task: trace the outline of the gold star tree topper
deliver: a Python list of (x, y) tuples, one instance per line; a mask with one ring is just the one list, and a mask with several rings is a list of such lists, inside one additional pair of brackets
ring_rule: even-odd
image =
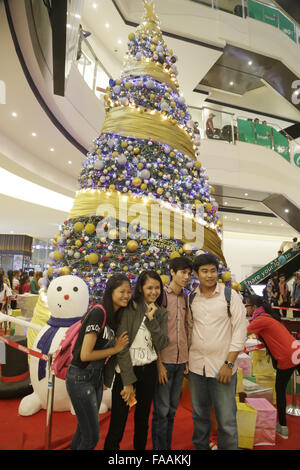
[(157, 16), (154, 11), (154, 0), (146, 1), (148, 0), (143, 0), (143, 1), (145, 8), (145, 13), (144, 20), (151, 21), (155, 23), (159, 22), (159, 18)]

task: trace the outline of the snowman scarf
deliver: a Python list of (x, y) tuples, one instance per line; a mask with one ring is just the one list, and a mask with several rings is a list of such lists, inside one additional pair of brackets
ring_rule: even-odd
[[(74, 324), (75, 322), (79, 321), (83, 317), (63, 318), (58, 318), (51, 316), (47, 322), (50, 326), (40, 339), (36, 347), (41, 350), (43, 354), (47, 354), (49, 352), (53, 339), (57, 332), (61, 328), (67, 328)], [(39, 360), (38, 373), (38, 381), (42, 380), (46, 375), (46, 361), (42, 360)]]

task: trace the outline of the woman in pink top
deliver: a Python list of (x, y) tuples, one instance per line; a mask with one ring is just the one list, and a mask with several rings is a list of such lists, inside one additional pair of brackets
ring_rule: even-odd
[(288, 429), (286, 425), (286, 388), (290, 378), (296, 368), (300, 374), (300, 343), (292, 336), (284, 325), (280, 322), (280, 318), (275, 316), (272, 312), (271, 307), (265, 302), (263, 298), (256, 295), (251, 295), (247, 300), (248, 313), (253, 315), (248, 328), (248, 332), (256, 334), (264, 343), (273, 360), (273, 364), (276, 368), (276, 380), (275, 384), (279, 424), (277, 426), (277, 432), (284, 438), (288, 439)]

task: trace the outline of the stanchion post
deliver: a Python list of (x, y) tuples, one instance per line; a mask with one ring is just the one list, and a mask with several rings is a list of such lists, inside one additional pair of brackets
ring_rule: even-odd
[(51, 368), (53, 358), (53, 354), (49, 354), (49, 358), (48, 365), (49, 369), (48, 376), (48, 389), (47, 398), (46, 421), (45, 444), (45, 450), (50, 450), (51, 444), (52, 421), (52, 416), (54, 396), (55, 378), (55, 376)]

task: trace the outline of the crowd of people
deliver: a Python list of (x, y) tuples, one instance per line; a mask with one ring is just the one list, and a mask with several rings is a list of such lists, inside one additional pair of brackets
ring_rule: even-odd
[[(81, 321), (81, 326), (66, 377), (66, 385), (77, 419), (77, 428), (71, 444), (71, 450), (93, 450), (97, 445), (100, 437), (99, 410), (104, 386), (112, 389), (112, 404), (109, 427), (104, 446), (104, 450), (119, 450), (131, 406), (135, 405), (133, 442), (134, 450), (145, 450), (148, 436), (150, 410), (153, 403), (151, 430), (153, 450), (171, 450), (175, 415), (179, 404), (184, 377), (188, 378), (192, 406), (193, 434), (192, 440), (195, 450), (210, 450), (209, 440), (211, 429), (211, 409), (213, 407), (218, 427), (218, 448), (222, 450), (238, 450), (236, 389), (237, 383), (237, 357), (244, 349), (247, 335), (254, 333), (264, 343), (276, 369), (276, 389), (278, 416), (277, 433), (284, 438), (288, 438), (285, 413), (285, 394), (287, 384), (295, 368), (300, 372), (299, 361), (295, 363), (293, 343), (295, 339), (281, 322), (279, 311), (275, 314), (271, 305), (284, 305), (291, 301), (296, 308), (300, 303), (300, 272), (295, 273), (292, 293), (287, 287), (285, 276), (273, 274), (262, 296), (244, 296), (219, 281), (219, 263), (215, 256), (208, 254), (201, 254), (192, 261), (186, 256), (178, 257), (170, 261), (170, 284), (164, 287), (161, 278), (155, 271), (143, 271), (134, 286), (125, 274), (115, 274), (109, 278), (101, 303), (88, 310)], [(0, 271), (0, 291), (28, 292), (38, 288), (40, 278), (31, 272), (31, 281), (26, 273), (10, 273), (5, 277)], [(191, 284), (192, 274), (198, 280), (191, 291), (187, 289)]]
[(295, 309), (300, 309), (300, 271), (295, 272), (293, 276), (293, 280), (292, 289), (290, 289), (287, 283), (285, 274), (279, 273), (276, 270), (271, 276), (263, 292), (263, 296), (266, 301), (275, 307), (281, 307), (280, 312), (282, 316), (286, 316), (287, 309), (294, 307), (293, 314), (294, 318), (300, 318), (300, 311)]
[[(133, 444), (135, 450), (145, 450), (148, 435), (150, 410), (153, 402), (151, 429), (153, 450), (171, 450), (175, 415), (178, 408), (184, 377), (188, 377), (192, 405), (193, 434), (192, 441), (196, 450), (210, 450), (211, 408), (213, 407), (218, 426), (218, 449), (238, 449), (236, 390), (237, 380), (237, 357), (243, 350), (248, 334), (255, 333), (265, 344), (273, 359), (276, 370), (276, 389), (279, 420), (276, 431), (282, 438), (289, 438), (285, 418), (285, 392), (288, 381), (293, 371), (300, 368), (293, 360), (294, 351), (292, 344), (295, 339), (273, 313), (271, 306), (261, 297), (255, 296), (245, 297), (231, 289), (228, 301), (228, 288), (218, 281), (218, 260), (211, 254), (201, 254), (193, 262), (185, 256), (170, 261), (170, 285), (163, 286), (160, 276), (154, 271), (145, 271), (141, 273), (135, 285), (123, 274), (115, 274), (108, 280), (102, 303), (110, 333), (100, 328), (105, 318), (102, 308), (94, 307), (83, 318), (80, 332), (74, 349), (75, 353), (67, 374), (67, 387), (77, 418), (78, 424), (70, 449), (94, 449), (99, 441), (100, 433), (98, 411), (104, 385), (112, 390), (112, 405), (109, 428), (104, 445), (104, 450), (119, 450), (131, 406), (135, 404)], [(198, 279), (197, 287), (191, 292), (187, 291), (192, 274)]]
[(44, 284), (44, 280), (43, 273), (39, 271), (35, 272), (32, 270), (28, 272), (21, 270), (8, 270), (6, 276), (3, 268), (0, 268), (0, 311), (4, 311), (8, 303), (8, 301), (13, 309), (17, 308), (16, 296), (20, 294), (30, 293), (33, 294), (38, 294), (41, 288)]

